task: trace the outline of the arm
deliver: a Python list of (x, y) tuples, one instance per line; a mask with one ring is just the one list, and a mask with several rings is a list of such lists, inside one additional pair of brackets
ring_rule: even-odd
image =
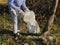
[(26, 5), (26, 0), (25, 0), (22, 5), (23, 10), (25, 11), (29, 11), (29, 10)]
[(19, 8), (15, 6), (14, 1), (15, 0), (9, 0), (8, 3), (9, 6), (15, 9)]

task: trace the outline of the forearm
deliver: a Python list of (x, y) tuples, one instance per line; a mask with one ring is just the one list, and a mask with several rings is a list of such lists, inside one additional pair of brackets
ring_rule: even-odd
[(8, 5), (8, 6), (14, 8), (12, 9), (17, 9), (19, 7), (15, 6), (13, 2), (9, 2)]
[(29, 11), (30, 11), (27, 6), (24, 11), (24, 12)]

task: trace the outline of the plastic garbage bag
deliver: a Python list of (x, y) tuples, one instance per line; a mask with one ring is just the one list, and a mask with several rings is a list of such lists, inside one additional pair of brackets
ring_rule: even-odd
[(40, 33), (40, 29), (38, 24), (36, 20), (35, 19), (35, 13), (32, 11), (28, 11), (30, 12), (25, 12), (23, 20), (27, 23), (27, 31), (30, 33)]

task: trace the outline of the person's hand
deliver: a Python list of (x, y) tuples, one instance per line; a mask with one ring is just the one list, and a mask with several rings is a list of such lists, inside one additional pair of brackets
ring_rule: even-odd
[(19, 12), (20, 11), (20, 7), (17, 7), (16, 10), (16, 12)]
[(24, 13), (21, 9), (18, 13), (22, 15), (24, 15)]
[(26, 7), (27, 8), (23, 11), (28, 12), (31, 11)]
[(21, 7), (17, 7), (16, 11), (21, 15), (24, 15), (24, 12), (19, 8)]

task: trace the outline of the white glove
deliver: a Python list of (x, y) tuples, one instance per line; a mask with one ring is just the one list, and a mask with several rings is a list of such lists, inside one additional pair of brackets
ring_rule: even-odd
[(17, 12), (22, 15), (24, 15), (24, 12), (19, 8), (21, 7), (17, 7), (16, 12)]
[(16, 10), (16, 12), (19, 12), (20, 11), (20, 7), (17, 7)]
[(31, 11), (26, 7), (27, 8), (23, 11), (28, 12)]
[(19, 14), (24, 15), (24, 13), (21, 9), (19, 12)]

